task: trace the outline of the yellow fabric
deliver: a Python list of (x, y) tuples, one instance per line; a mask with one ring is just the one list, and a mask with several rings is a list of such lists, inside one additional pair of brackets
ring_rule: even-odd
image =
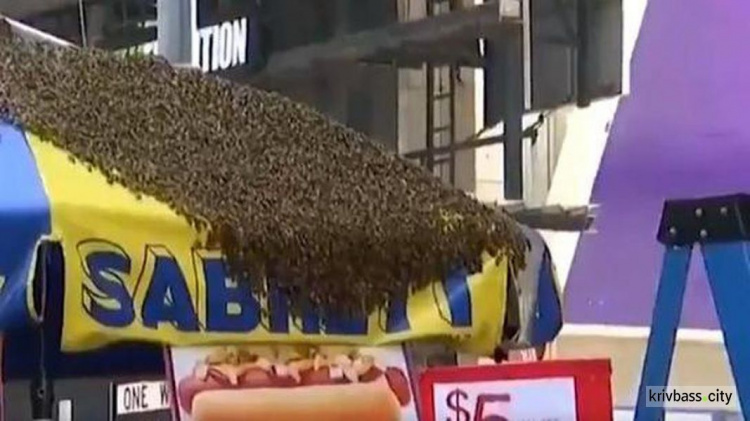
[[(269, 303), (264, 299), (259, 300), (260, 322), (248, 330), (231, 328), (247, 323), (247, 308), (231, 300), (218, 302), (206, 299), (209, 294), (232, 294), (237, 288), (217, 272), (218, 252), (193, 249), (200, 235), (165, 205), (148, 196), (140, 198), (120, 186), (109, 184), (101, 173), (72, 162), (65, 152), (31, 134), (27, 135), (50, 201), (53, 236), (61, 242), (65, 259), (65, 286), (62, 345), (66, 351), (83, 351), (122, 340), (159, 342), (176, 346), (267, 342), (315, 344), (338, 343), (377, 345), (402, 341), (434, 338), (458, 342), (464, 351), (486, 353), (494, 347), (504, 319), (507, 269), (506, 262), (487, 258), (482, 272), (467, 279), (471, 318), (470, 326), (455, 326), (443, 283), (437, 283), (411, 296), (406, 305), (408, 329), (401, 331), (386, 331), (386, 310), (373, 313), (366, 322), (366, 328), (332, 332), (330, 326), (322, 328), (326, 333), (303, 333), (304, 324), (300, 320), (276, 316), (276, 328), (270, 329)], [(277, 327), (288, 323), (288, 331)], [(173, 316), (164, 322), (164, 314)], [(183, 288), (188, 295), (180, 296)]]

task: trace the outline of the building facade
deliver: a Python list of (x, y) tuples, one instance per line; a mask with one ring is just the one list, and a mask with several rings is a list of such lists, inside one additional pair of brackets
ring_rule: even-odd
[[(533, 206), (546, 204), (564, 142), (572, 142), (580, 130), (575, 108), (596, 99), (616, 96), (622, 91), (622, 0), (534, 0), (495, 2), (462, 0), (192, 0), (192, 64), (207, 73), (281, 93), (306, 104), (382, 143), (385, 147), (428, 168), (435, 176), (489, 203), (520, 199)], [(108, 49), (126, 54), (158, 53), (156, 0), (29, 1), (0, 0), (0, 12), (78, 45)], [(58, 398), (74, 400), (73, 419), (82, 420), (109, 414), (107, 377), (59, 383)], [(6, 387), (6, 402), (21, 402), (8, 408), (7, 419), (28, 419), (28, 382), (17, 380)]]
[[(522, 17), (517, 39), (508, 35), (508, 28), (498, 25), (483, 38), (477, 29), (440, 35), (437, 26), (422, 29), (419, 40), (407, 39), (409, 35), (396, 36), (399, 25), (441, 19), (442, 24), (476, 26), (494, 12), (497, 20), (500, 12), (480, 0), (191, 0), (194, 23), (192, 64), (217, 76), (275, 91), (312, 106), (331, 117), (374, 138), (393, 151), (412, 157), (446, 182), (455, 185), (485, 201), (505, 201), (508, 182), (519, 193), (507, 198), (541, 204), (549, 187), (565, 129), (565, 118), (555, 111), (564, 106), (619, 94), (622, 88), (622, 0), (553, 0), (504, 1)], [(105, 0), (81, 2), (60, 0), (52, 6), (3, 6), (12, 17), (76, 44), (132, 53), (157, 53), (157, 0)], [(534, 126), (530, 133), (517, 133), (508, 154), (504, 154), (502, 122), (510, 95), (523, 99), (510, 122), (522, 119), (521, 130)], [(354, 38), (377, 54), (327, 53), (338, 44), (359, 50)], [(483, 147), (465, 147), (468, 141), (481, 139)], [(508, 56), (506, 47), (517, 45), (517, 56)], [(483, 4), (486, 15), (469, 14)], [(315, 58), (315, 49), (328, 58)], [(509, 74), (515, 74), (515, 80), (506, 81)]]

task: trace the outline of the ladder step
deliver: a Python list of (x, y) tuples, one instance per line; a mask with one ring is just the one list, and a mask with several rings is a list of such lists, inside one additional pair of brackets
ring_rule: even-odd
[(443, 100), (444, 99), (448, 99), (452, 97), (453, 93), (454, 92), (448, 91), (439, 93), (433, 95), (433, 101)]
[(433, 127), (433, 133), (437, 133), (446, 132), (451, 130), (453, 126), (451, 125), (443, 125), (445, 126), (441, 126)]

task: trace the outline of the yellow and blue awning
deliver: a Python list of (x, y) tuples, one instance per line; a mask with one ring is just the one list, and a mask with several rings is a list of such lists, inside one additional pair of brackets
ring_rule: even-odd
[(50, 206), (36, 162), (26, 143), (24, 133), (15, 127), (6, 124), (0, 126), (0, 329), (7, 330), (22, 328), (28, 325), (30, 321), (38, 319), (35, 308), (32, 285), (37, 248), (40, 241), (51, 234)]
[[(34, 302), (42, 293), (34, 282), (35, 255), (39, 244), (46, 239), (61, 244), (64, 260), (64, 292), (62, 302), (47, 304), (63, 306), (61, 348), (71, 351), (83, 351), (122, 341), (148, 342), (187, 345), (254, 342), (385, 344), (415, 339), (440, 338), (455, 342), (460, 349), (489, 353), (498, 342), (505, 314), (507, 264), (488, 258), (481, 273), (471, 275), (458, 271), (409, 297), (406, 302), (393, 303), (387, 308), (358, 319), (327, 318), (314, 313), (292, 318), (285, 299), (273, 290), (262, 300), (228, 278), (219, 251), (200, 249), (201, 235), (163, 203), (149, 197), (141, 197), (118, 185), (110, 184), (100, 172), (75, 161), (66, 152), (15, 126), (0, 125), (0, 261), (0, 275), (5, 280), (0, 297), (0, 329), (20, 329), (37, 318)], [(51, 279), (47, 281), (63, 283), (63, 279)]]

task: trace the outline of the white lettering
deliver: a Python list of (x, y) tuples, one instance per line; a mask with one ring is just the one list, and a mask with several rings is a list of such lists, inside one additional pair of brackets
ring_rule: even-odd
[(233, 42), (233, 33), (232, 24), (228, 22), (224, 22), (220, 27), (219, 48), (219, 65), (222, 70), (229, 68), (232, 64)]
[(212, 29), (211, 27), (205, 27), (207, 28), (202, 28), (198, 31), (201, 45), (202, 46), (200, 60), (201, 68), (204, 72), (208, 72), (209, 70), (210, 45)]
[[(219, 70), (223, 70), (242, 65), (247, 64), (248, 30), (248, 18), (241, 18), (198, 29), (194, 34), (191, 47), (192, 57), (191, 61), (194, 66), (200, 67), (203, 72), (211, 72)], [(157, 41), (153, 41), (119, 51), (124, 54), (135, 52), (143, 54), (158, 54), (158, 45)]]
[(248, 38), (247, 31), (247, 19), (245, 18), (233, 21), (233, 44), (234, 48), (232, 60), (232, 65), (235, 66), (245, 64), (247, 59), (247, 42)]
[(204, 72), (220, 70), (225, 70), (232, 67), (243, 65), (247, 62), (247, 44), (248, 40), (247, 23), (247, 18), (242, 18), (229, 22), (225, 22), (221, 24), (199, 29), (200, 34), (201, 54), (199, 61), (200, 65)]
[(219, 56), (220, 38), (219, 40), (220, 32), (220, 25), (216, 25), (211, 27), (212, 47), (211, 67), (211, 71), (215, 71), (219, 69)]

